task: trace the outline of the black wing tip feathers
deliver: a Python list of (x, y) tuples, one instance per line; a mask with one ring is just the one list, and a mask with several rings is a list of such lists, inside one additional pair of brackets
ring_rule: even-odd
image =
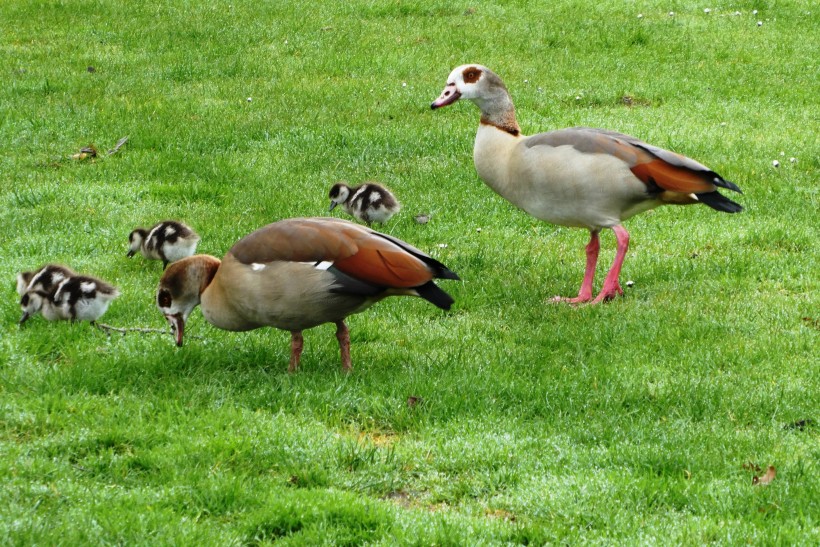
[(441, 265), (441, 269), (437, 273), (437, 278), (455, 280), (461, 280), (461, 278), (454, 272), (450, 270), (445, 266)]
[(713, 183), (717, 186), (731, 190), (743, 194), (742, 190), (735, 184), (730, 181), (724, 179), (715, 173), (714, 173)]
[(414, 288), (420, 297), (430, 302), (436, 306), (444, 310), (449, 311), (452, 305), (455, 301), (451, 296), (439, 287), (432, 281), (430, 281), (420, 286)]
[(712, 192), (695, 194), (700, 202), (718, 211), (729, 213), (737, 213), (743, 211), (744, 208), (739, 204), (727, 198), (718, 192), (714, 191)]

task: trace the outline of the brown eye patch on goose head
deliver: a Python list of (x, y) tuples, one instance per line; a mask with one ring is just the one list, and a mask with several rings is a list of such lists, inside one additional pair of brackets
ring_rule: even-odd
[(169, 308), (172, 303), (172, 298), (170, 292), (164, 289), (160, 290), (157, 296), (157, 303), (159, 307), (164, 308)]
[(481, 76), (481, 70), (475, 67), (467, 67), (463, 72), (463, 78), (466, 83), (474, 83), (478, 81)]

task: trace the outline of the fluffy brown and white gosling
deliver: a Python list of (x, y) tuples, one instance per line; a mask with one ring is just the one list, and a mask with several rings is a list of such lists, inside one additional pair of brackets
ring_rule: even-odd
[(119, 290), (106, 282), (90, 276), (82, 275), (73, 275), (64, 279), (47, 291), (36, 289), (27, 291), (21, 299), (21, 306), (23, 313), (20, 324), (38, 312), (42, 312), (43, 316), (50, 321), (60, 320), (87, 321), (93, 323), (105, 313), (112, 301), (120, 295)]
[(200, 237), (193, 229), (181, 222), (169, 220), (165, 220), (155, 224), (151, 229), (138, 228), (133, 230), (129, 235), (129, 250), (127, 254), (129, 258), (140, 252), (145, 259), (162, 260), (164, 269), (170, 263), (195, 254)]
[(401, 205), (392, 193), (386, 188), (374, 182), (367, 182), (353, 188), (342, 182), (338, 182), (332, 186), (329, 193), (330, 205), (329, 211), (333, 210), (337, 205), (341, 205), (346, 212), (369, 225), (374, 222), (384, 224), (401, 209)]

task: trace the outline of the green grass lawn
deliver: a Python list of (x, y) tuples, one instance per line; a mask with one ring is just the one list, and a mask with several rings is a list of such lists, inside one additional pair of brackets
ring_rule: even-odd
[[(820, 215), (820, 83), (818, 76), (820, 8), (808, 1), (667, 2), (571, 2), (355, 1), (334, 3), (155, 0), (132, 2), (18, 0), (0, 3), (0, 279), (4, 279), (0, 319), (0, 543), (13, 545), (502, 544), (820, 544)], [(125, 256), (129, 231), (169, 217), (184, 220), (202, 235), (199, 251), (220, 256), (241, 236), (282, 217), (327, 215), (327, 190), (339, 180), (379, 179), (395, 191), (404, 208), (383, 230), (433, 254), (464, 279), (440, 283), (457, 301), (448, 314), (419, 299), (392, 299), (350, 319), (354, 372), (342, 375), (332, 325), (307, 331), (301, 371), (288, 375), (289, 333), (265, 329), (248, 333), (219, 332), (194, 311), (185, 348), (176, 348), (170, 334), (107, 335), (87, 324), (49, 323), (37, 316), (20, 329), (15, 275), (55, 261), (115, 283), (123, 293), (102, 320), (118, 327), (165, 328), (153, 299), (162, 264)], [(496, 196), (477, 177), (470, 156), (479, 112), (469, 103), (430, 111), (452, 68), (469, 61), (488, 65), (508, 83), (525, 134), (577, 125), (614, 129), (696, 158), (743, 188), (744, 213), (730, 216), (701, 206), (660, 208), (627, 221), (633, 239), (621, 279), (635, 281), (624, 297), (601, 306), (573, 307), (548, 303), (553, 295), (575, 295), (582, 278), (587, 232), (541, 224)], [(597, 289), (614, 254), (614, 237), (604, 233)], [(95, 160), (71, 158), (91, 143), (102, 153)], [(752, 483), (771, 464), (778, 474), (767, 486)], [(115, 155), (104, 154), (124, 135), (130, 139)]]

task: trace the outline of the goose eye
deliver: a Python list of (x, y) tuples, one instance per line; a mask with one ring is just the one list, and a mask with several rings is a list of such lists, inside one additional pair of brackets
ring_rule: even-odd
[(464, 71), (463, 76), (465, 83), (469, 83), (468, 84), (477, 82), (481, 75), (481, 71), (473, 67), (474, 68), (469, 68)]
[(163, 308), (167, 308), (171, 306), (172, 302), (172, 298), (170, 294), (167, 290), (161, 290), (158, 294), (157, 299), (157, 303), (159, 307)]

